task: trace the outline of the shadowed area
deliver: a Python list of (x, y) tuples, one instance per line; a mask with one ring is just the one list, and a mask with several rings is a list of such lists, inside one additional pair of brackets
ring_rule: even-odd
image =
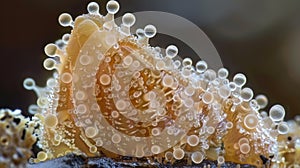
[[(99, 158), (87, 158), (82, 156), (70, 155), (66, 155), (66, 156), (44, 162), (43, 162), (36, 164), (28, 164), (27, 167), (30, 168), (56, 167), (72, 168), (87, 167), (93, 168), (102, 167), (113, 167), (118, 168), (131, 167), (154, 168), (176, 168), (183, 167), (187, 168), (198, 167), (202, 167), (210, 165), (210, 168), (216, 168), (218, 167), (216, 162), (212, 161), (206, 160), (199, 164), (191, 164), (187, 166), (187, 163), (184, 161), (178, 161), (171, 165), (167, 163), (165, 164), (159, 163), (154, 161), (150, 163), (146, 160), (140, 159), (136, 160), (132, 160), (132, 158), (122, 158), (122, 161), (115, 161), (110, 158), (103, 157)], [(237, 165), (233, 163), (227, 162), (221, 165), (222, 168), (233, 168), (237, 167)], [(254, 166), (248, 165), (240, 165), (240, 168), (254, 168)]]

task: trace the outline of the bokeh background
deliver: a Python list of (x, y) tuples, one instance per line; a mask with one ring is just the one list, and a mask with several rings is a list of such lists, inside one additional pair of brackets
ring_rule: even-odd
[[(185, 1), (181, 0), (120, 0), (121, 9), (118, 16), (126, 12), (151, 11), (162, 11), (177, 14), (197, 24), (208, 36), (218, 51), (224, 66), (229, 69), (231, 80), (235, 73), (241, 72), (245, 73), (248, 79), (247, 86), (252, 88), (255, 94), (262, 93), (268, 95), (270, 106), (276, 103), (281, 103), (286, 109), (287, 113), (286, 118), (290, 119), (300, 113), (300, 19), (300, 1), (293, 0), (289, 1), (271, 0), (257, 1), (214, 1), (208, 0), (204, 1), (194, 0)], [(47, 78), (53, 73), (43, 69), (43, 61), (46, 57), (43, 51), (45, 45), (58, 39), (71, 28), (62, 28), (56, 20), (61, 12), (68, 12), (74, 17), (83, 13), (87, 13), (86, 6), (89, 1), (85, 0), (16, 0), (1, 2), (0, 11), (0, 77), (0, 108), (20, 109), (26, 113), (28, 106), (36, 101), (36, 97), (33, 92), (25, 90), (22, 85), (23, 81), (26, 77), (33, 77), (36, 81), (37, 85), (44, 86)], [(174, 43), (167, 37), (159, 36), (152, 40), (155, 45), (161, 42), (162, 47)], [(188, 48), (179, 44), (180, 55), (196, 58), (198, 57)], [(101, 14), (106, 13), (105, 8), (106, 0), (97, 0), (101, 5)]]

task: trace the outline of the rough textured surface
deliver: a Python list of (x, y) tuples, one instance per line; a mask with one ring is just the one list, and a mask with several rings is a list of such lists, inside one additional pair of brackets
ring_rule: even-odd
[(19, 168), (26, 164), (27, 160), (32, 155), (31, 148), (35, 142), (37, 138), (33, 134), (35, 124), (27, 118), (21, 115), (21, 111), (19, 110), (12, 111), (8, 109), (0, 109), (0, 168), (7, 167), (17, 167)]
[[(155, 167), (162, 168), (166, 167), (167, 168), (172, 168), (183, 167), (187, 168), (202, 167), (208, 167), (209, 164), (211, 168), (217, 168), (217, 163), (214, 161), (210, 161), (206, 160), (204, 161), (200, 164), (195, 164), (187, 165), (187, 163), (183, 161), (177, 162), (171, 165), (172, 164), (161, 164), (156, 162), (150, 163), (146, 160), (144, 160), (140, 159), (135, 161), (134, 162), (132, 158), (122, 158), (125, 160), (121, 161), (115, 161), (110, 158), (105, 157), (99, 158), (85, 158), (87, 157), (72, 155), (73, 154), (44, 162), (42, 162), (35, 164), (28, 164), (27, 167), (30, 168), (42, 168), (49, 167), (72, 168), (79, 168), (86, 167), (90, 168), (107, 167), (115, 167), (119, 168), (130, 167), (139, 167), (150, 168)], [(234, 168), (238, 166), (237, 164), (227, 162), (219, 167), (224, 168)], [(241, 168), (254, 168), (254, 166), (248, 165), (240, 165)]]

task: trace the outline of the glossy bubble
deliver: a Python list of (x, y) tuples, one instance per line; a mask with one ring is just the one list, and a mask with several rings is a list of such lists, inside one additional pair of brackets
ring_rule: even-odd
[(47, 44), (44, 48), (44, 51), (46, 55), (50, 57), (54, 57), (56, 53), (57, 47), (58, 46), (52, 43), (49, 43), (51, 44)]
[(233, 79), (233, 82), (237, 85), (235, 86), (241, 87), (245, 85), (246, 81), (247, 80), (245, 75), (241, 73), (239, 73), (235, 75)]
[(285, 115), (285, 109), (283, 108), (284, 107), (278, 104), (274, 105), (273, 105), (269, 111), (269, 115), (272, 120), (276, 122), (283, 120), (283, 119)]
[(156, 32), (157, 31), (155, 26), (151, 25), (147, 25), (146, 27), (145, 25), (144, 32), (146, 37), (151, 38), (155, 36)]
[(225, 68), (220, 68), (218, 71), (218, 77), (221, 79), (226, 79), (227, 78), (229, 73), (227, 69)]
[(166, 56), (170, 57), (171, 58), (175, 58), (173, 57), (177, 56), (178, 52), (178, 48), (174, 45), (169, 45), (166, 49)]
[(73, 20), (70, 14), (66, 13), (62, 13), (59, 17), (58, 20), (60, 25), (65, 27), (73, 25), (72, 24)]
[(241, 92), (241, 95), (240, 95), (243, 100), (246, 101), (250, 101), (253, 97), (254, 93), (253, 93), (252, 89), (248, 88), (243, 88)]
[(118, 2), (114, 0), (111, 0), (107, 3), (106, 8), (108, 12), (108, 13), (112, 14), (116, 14), (119, 10), (120, 7)]
[(184, 150), (180, 148), (178, 148), (173, 151), (173, 156), (176, 160), (180, 160), (183, 159), (183, 158), (185, 154)]
[(55, 60), (51, 58), (48, 58), (44, 60), (43, 65), (46, 70), (51, 70), (55, 69), (56, 61)]
[(226, 85), (224, 85), (220, 87), (218, 91), (218, 93), (220, 96), (220, 97), (225, 99), (229, 97), (231, 93), (231, 92), (230, 88)]
[(70, 37), (70, 34), (67, 33), (63, 35), (62, 40), (65, 44), (69, 41)]
[(289, 125), (285, 122), (281, 122), (278, 126), (278, 133), (281, 134), (287, 134), (289, 131)]
[(99, 5), (95, 2), (90, 2), (87, 7), (88, 12), (91, 14), (99, 14)]
[(187, 57), (188, 58), (184, 58), (182, 62), (182, 65), (186, 67), (191, 66), (192, 66), (192, 59)]
[(136, 35), (141, 38), (144, 37), (145, 37), (145, 33), (143, 29), (138, 28), (136, 31)]
[(240, 148), (240, 152), (244, 154), (248, 154), (250, 152), (251, 148), (249, 144), (245, 143), (241, 145)]
[(124, 25), (129, 27), (133, 26), (136, 20), (135, 16), (131, 13), (128, 13), (124, 14), (122, 18), (122, 22)]
[(258, 94), (255, 98), (257, 102), (258, 106), (259, 104), (260, 109), (262, 109), (266, 107), (268, 103), (268, 100), (266, 96), (261, 94), (259, 96)]
[(188, 144), (193, 147), (198, 145), (199, 141), (199, 137), (195, 135), (190, 135), (187, 139)]
[(193, 152), (191, 156), (192, 161), (196, 164), (198, 164), (202, 162), (204, 158), (204, 156), (201, 152), (197, 151), (195, 152)]
[(196, 71), (200, 73), (202, 73), (206, 71), (208, 66), (206, 62), (201, 60), (202, 61), (198, 61), (196, 64)]
[(255, 129), (258, 124), (259, 121), (256, 115), (254, 114), (248, 114), (244, 119), (244, 124), (247, 129)]
[(28, 90), (31, 90), (35, 88), (35, 81), (31, 78), (26, 78), (23, 83), (24, 88)]
[(51, 114), (47, 114), (49, 115), (46, 115), (44, 123), (45, 123), (45, 126), (53, 128), (54, 127), (58, 124), (58, 119), (55, 115)]

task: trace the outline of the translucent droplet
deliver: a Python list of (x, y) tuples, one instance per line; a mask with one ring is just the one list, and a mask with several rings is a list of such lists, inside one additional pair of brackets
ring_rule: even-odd
[(238, 142), (239, 147), (240, 146), (245, 143), (248, 144), (249, 144), (249, 140), (247, 138), (243, 137), (244, 138), (240, 138)]
[(229, 121), (226, 123), (226, 128), (229, 129), (233, 128), (233, 123)]
[(55, 79), (53, 78), (49, 78), (46, 83), (47, 85), (47, 87), (51, 88), (55, 87), (57, 83)]
[(246, 101), (250, 101), (253, 97), (253, 93), (252, 89), (248, 88), (243, 88), (240, 95), (243, 100)]
[(97, 139), (99, 140), (96, 140), (96, 146), (98, 146), (98, 147), (103, 145), (103, 141), (101, 139)]
[(256, 127), (258, 123), (258, 119), (256, 115), (254, 114), (248, 114), (244, 119), (244, 124), (247, 129), (252, 129), (256, 128)]
[(283, 108), (284, 107), (278, 104), (274, 105), (273, 105), (269, 111), (269, 115), (272, 120), (276, 122), (283, 120), (283, 119), (285, 115), (285, 109)]
[(184, 58), (182, 62), (182, 65), (188, 67), (188, 66), (192, 66), (192, 59), (187, 57), (188, 58)]
[(184, 92), (187, 96), (191, 96), (195, 93), (195, 89), (191, 86), (187, 86), (184, 90)]
[(264, 119), (268, 117), (268, 113), (265, 111), (261, 111), (260, 114), (260, 116)]
[(251, 108), (255, 110), (256, 111), (260, 109), (260, 107), (255, 99), (251, 99), (253, 100), (250, 100), (249, 104)]
[(28, 107), (28, 112), (31, 114), (36, 114), (38, 112), (39, 108), (37, 105), (33, 104)]
[(151, 152), (154, 154), (159, 154), (161, 152), (161, 148), (157, 145), (153, 145), (151, 148)]
[(201, 152), (197, 151), (195, 152), (193, 152), (191, 156), (191, 160), (196, 164), (198, 164), (202, 162), (204, 158), (204, 156)]
[(133, 58), (129, 55), (127, 56), (123, 59), (123, 62), (126, 67), (127, 66), (131, 65), (133, 61)]
[(83, 65), (87, 65), (91, 63), (92, 61), (92, 57), (91, 57), (87, 55), (81, 55), (79, 59), (79, 62)]
[(160, 61), (157, 61), (156, 65), (156, 69), (159, 70), (161, 70), (165, 68), (165, 62), (162, 60), (158, 60)]
[(85, 134), (88, 138), (92, 138), (96, 136), (98, 132), (97, 128), (96, 128), (92, 126), (88, 127), (85, 129)]
[(111, 0), (107, 3), (106, 8), (109, 14), (115, 14), (119, 11), (119, 7), (120, 7), (118, 2), (114, 0)]
[(90, 2), (87, 7), (88, 12), (91, 14), (93, 14), (98, 15), (99, 13), (99, 5), (95, 2)]
[(216, 72), (215, 71), (211, 69), (207, 69), (204, 73), (205, 80), (206, 78), (208, 81), (212, 81), (216, 79)]
[(202, 73), (206, 71), (207, 67), (208, 67), (206, 62), (201, 60), (202, 61), (198, 61), (196, 64), (196, 70), (197, 72)]
[(89, 147), (89, 152), (94, 153), (98, 152), (97, 151), (97, 147), (93, 145)]
[(229, 97), (231, 93), (231, 92), (230, 88), (226, 85), (224, 85), (219, 88), (218, 93), (219, 94), (221, 98), (225, 99)]
[(59, 16), (58, 20), (60, 25), (64, 27), (71, 26), (73, 21), (73, 20), (70, 14), (67, 13), (63, 13)]
[(243, 154), (248, 154), (250, 152), (251, 148), (249, 144), (245, 143), (241, 145), (240, 148), (240, 152)]
[(215, 128), (211, 126), (209, 126), (209, 128), (208, 126), (206, 130), (208, 134), (213, 134), (215, 132)]
[(145, 35), (147, 38), (151, 38), (155, 36), (156, 32), (156, 27), (152, 25), (147, 25), (146, 27), (145, 25), (144, 31)]
[(58, 124), (58, 120), (56, 116), (52, 114), (47, 114), (45, 117), (45, 121), (44, 122), (45, 126), (52, 128), (56, 126)]
[(121, 136), (120, 135), (115, 133), (111, 138), (111, 139), (113, 143), (117, 144), (121, 142)]
[(85, 104), (80, 104), (76, 107), (77, 113), (82, 114), (86, 113), (87, 112), (87, 108)]
[(84, 100), (86, 97), (86, 93), (82, 91), (77, 91), (75, 95), (75, 98), (78, 100)]
[(189, 78), (191, 74), (191, 69), (186, 67), (183, 67), (181, 71), (182, 76), (186, 78)]
[(246, 81), (246, 76), (244, 74), (240, 73), (239, 73), (235, 75), (233, 79), (233, 82), (237, 85), (235, 86), (241, 87), (245, 85)]
[(109, 85), (111, 83), (111, 79), (109, 75), (105, 74), (102, 74), (100, 77), (100, 83), (103, 85)]
[(67, 33), (63, 35), (62, 40), (65, 44), (69, 41), (70, 37), (70, 34)]
[(67, 72), (63, 73), (61, 76), (61, 80), (62, 82), (67, 84), (72, 82), (72, 74)]
[(221, 79), (226, 79), (227, 78), (229, 73), (227, 69), (225, 68), (220, 68), (218, 71), (218, 77)]
[(169, 75), (165, 75), (163, 78), (162, 83), (165, 87), (171, 87), (173, 85), (174, 81), (173, 77)]
[(177, 56), (178, 52), (178, 48), (174, 45), (169, 45), (166, 49), (166, 56), (171, 58), (175, 58), (173, 57)]
[(123, 25), (130, 27), (133, 26), (136, 20), (135, 16), (131, 13), (127, 13), (123, 15), (122, 20)]
[(45, 97), (39, 97), (37, 100), (37, 105), (42, 108), (47, 108), (49, 103), (47, 98)]
[(177, 60), (173, 62), (174, 68), (179, 68), (181, 65), (181, 61), (179, 60)]
[(266, 96), (261, 94), (259, 95), (257, 95), (255, 99), (256, 99), (257, 103), (260, 107), (260, 109), (262, 109), (266, 107), (268, 103), (268, 100)]
[(127, 106), (126, 107), (126, 102), (125, 101), (121, 99), (122, 100), (117, 100), (116, 104), (116, 108), (120, 111), (121, 111), (125, 110)]
[(45, 54), (50, 57), (54, 57), (56, 53), (57, 47), (55, 44), (51, 43), (49, 44), (47, 44), (44, 49)]
[(157, 136), (160, 135), (161, 132), (159, 128), (153, 128), (151, 131), (151, 132), (153, 136)]
[(145, 33), (143, 29), (138, 28), (136, 31), (136, 35), (141, 38), (144, 37), (145, 37)]
[(40, 151), (39, 153), (38, 151), (37, 158), (39, 161), (44, 161), (48, 158), (47, 153), (43, 152), (45, 151)]
[(193, 147), (198, 145), (199, 141), (199, 137), (195, 135), (190, 135), (189, 137), (188, 135), (187, 141), (189, 145)]
[(234, 91), (236, 88), (236, 86), (234, 82), (230, 82), (228, 85), (231, 91)]
[(51, 58), (48, 58), (44, 60), (43, 65), (46, 70), (51, 70), (55, 69), (56, 61), (55, 60)]
[(203, 103), (207, 104), (211, 104), (212, 103), (214, 99), (213, 94), (209, 92), (205, 92), (202, 96), (202, 99)]
[(173, 156), (176, 160), (180, 160), (183, 159), (183, 158), (185, 154), (184, 150), (180, 148), (178, 148), (173, 151)]
[(183, 103), (184, 103), (185, 106), (190, 108), (191, 107), (194, 105), (194, 102), (192, 98), (185, 98)]
[(35, 81), (31, 78), (26, 78), (23, 83), (24, 88), (28, 90), (31, 90), (35, 88)]
[(285, 122), (281, 122), (278, 126), (278, 133), (281, 134), (287, 134), (289, 131), (289, 125)]

